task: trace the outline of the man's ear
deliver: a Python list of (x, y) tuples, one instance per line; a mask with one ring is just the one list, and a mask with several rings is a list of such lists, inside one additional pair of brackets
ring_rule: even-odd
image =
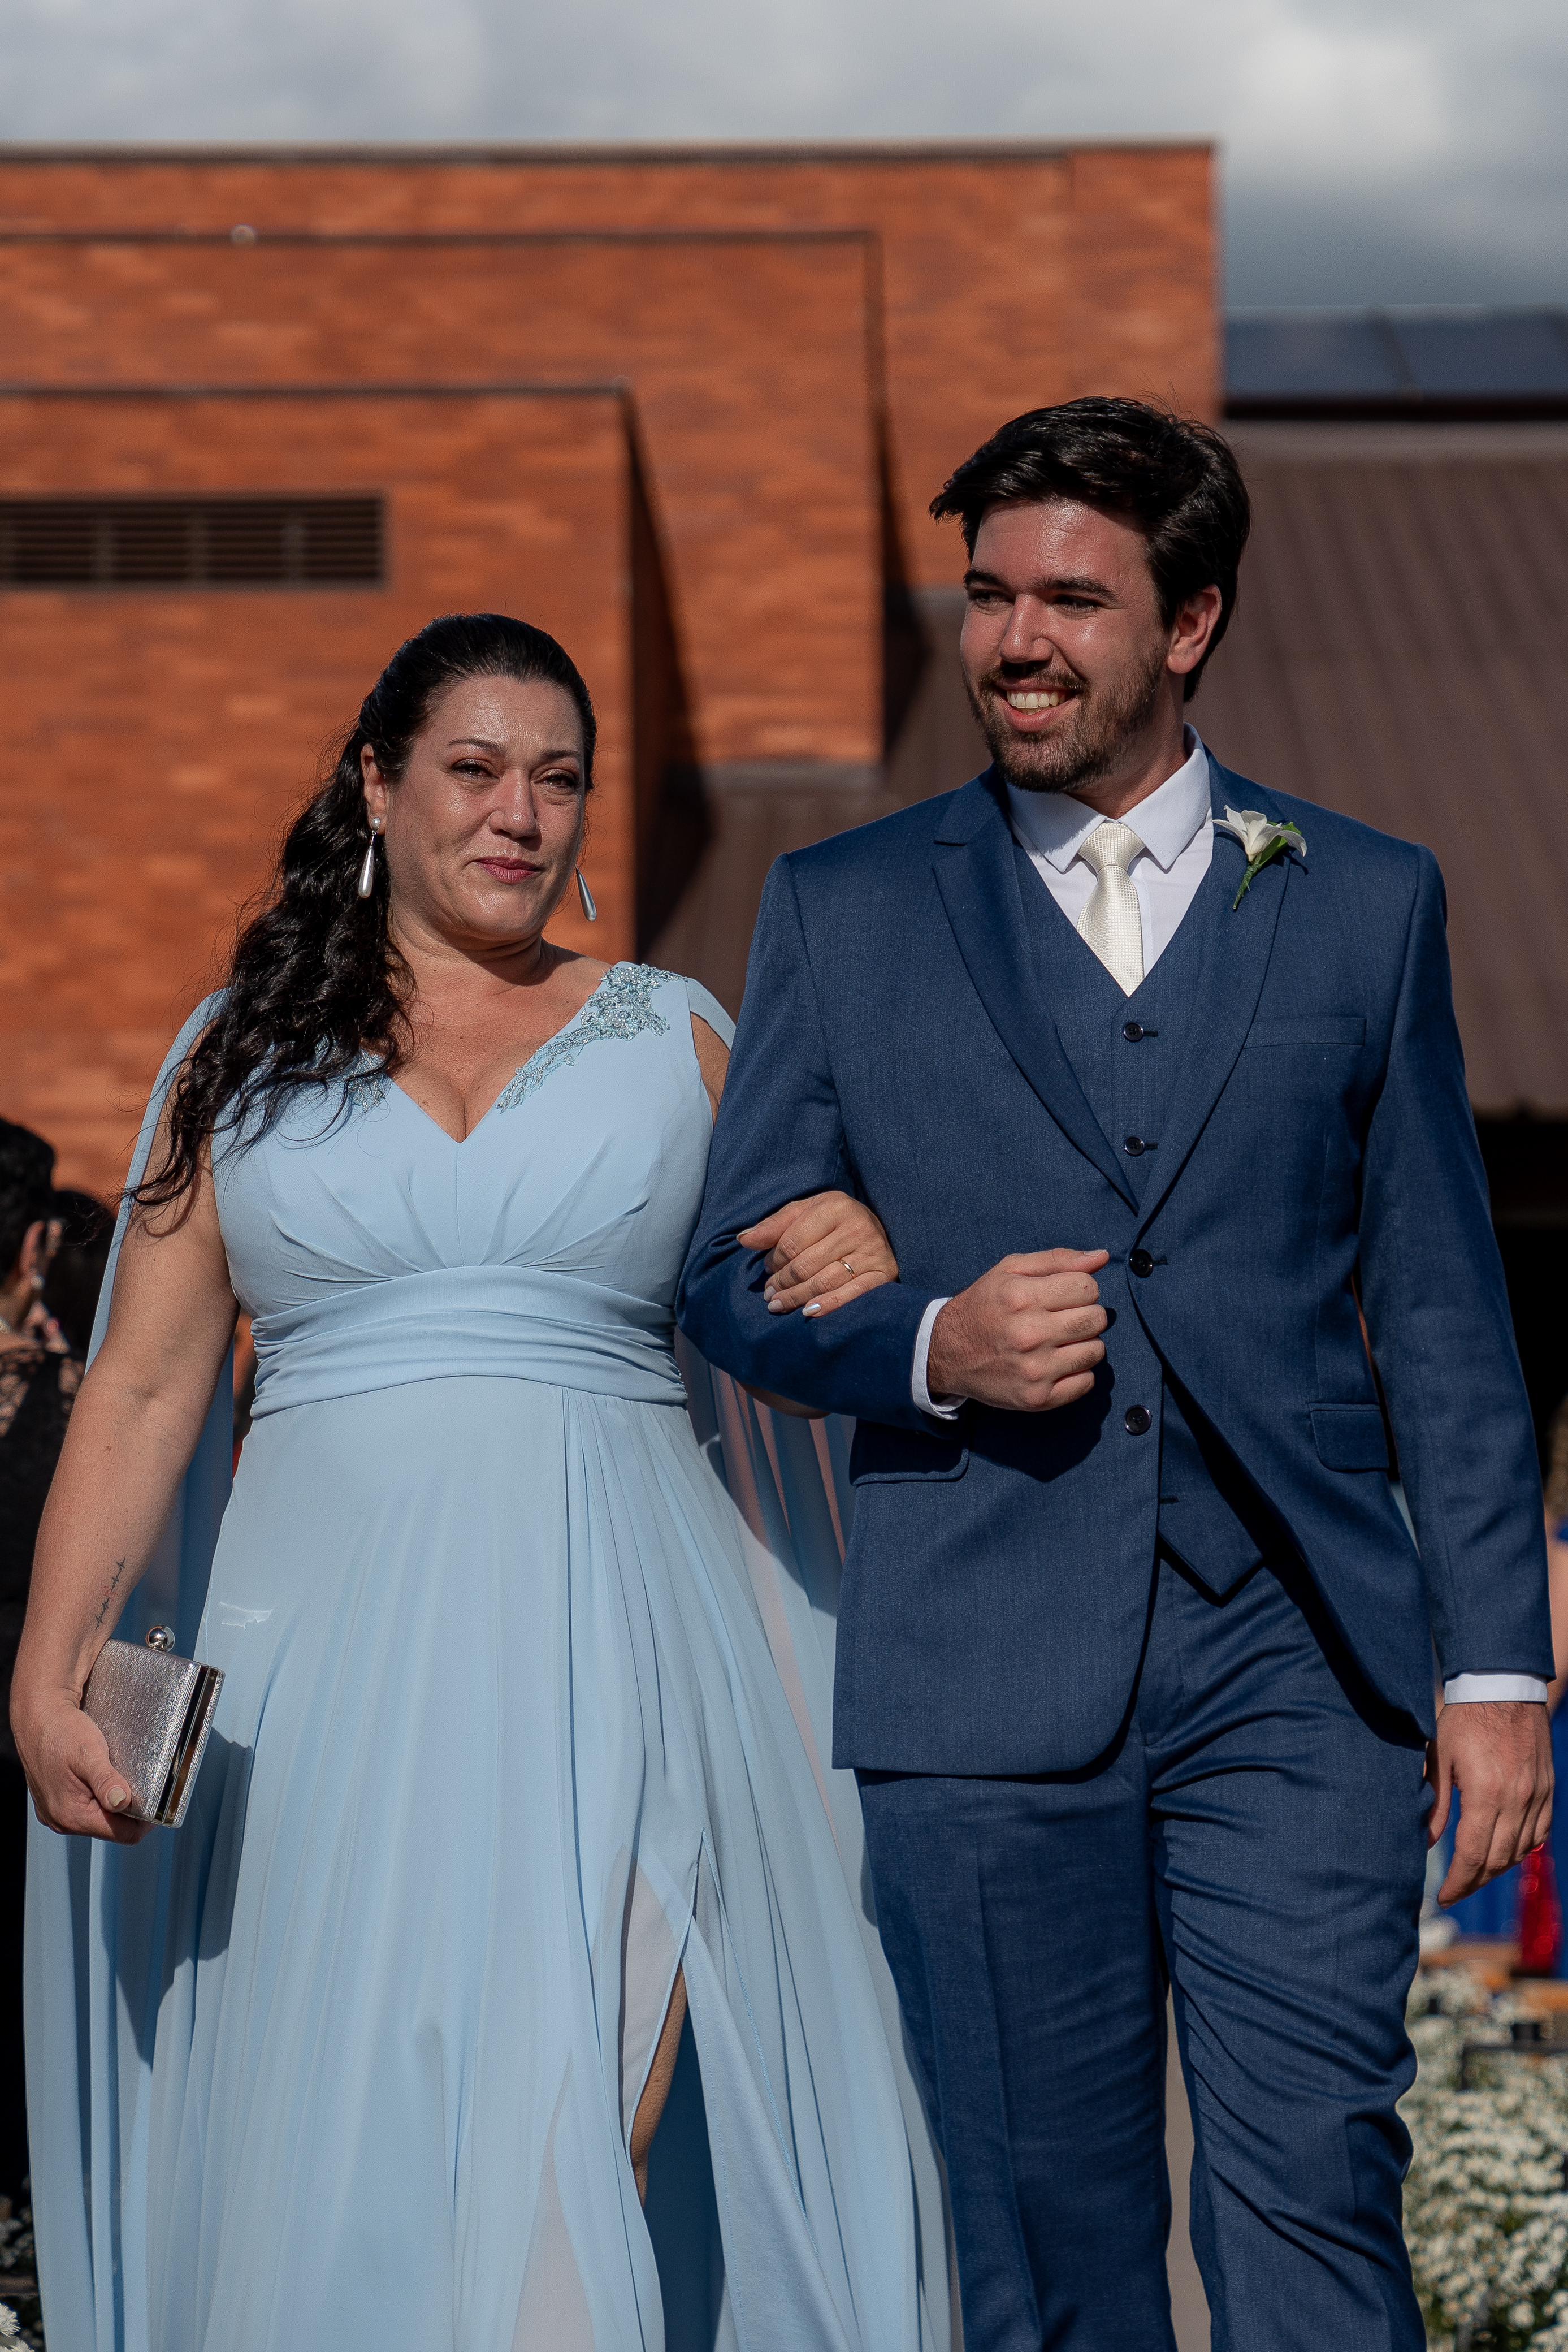
[(1170, 647), (1167, 656), (1167, 668), (1176, 675), (1187, 676), (1197, 667), (1210, 647), (1224, 606), (1218, 585), (1210, 584), (1185, 600), (1178, 608), (1172, 625)]

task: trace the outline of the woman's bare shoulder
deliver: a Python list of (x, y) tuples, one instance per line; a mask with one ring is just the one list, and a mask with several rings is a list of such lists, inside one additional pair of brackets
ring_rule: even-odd
[(695, 1011), (690, 1014), (694, 1045), (704, 1086), (716, 1116), (722, 1093), (729, 1059), (729, 1046), (703, 1016)]
[(580, 1010), (598, 991), (613, 968), (611, 963), (597, 957), (562, 950), (559, 961), (549, 974), (547, 983), (559, 1002), (563, 1001)]
[(660, 979), (674, 982), (684, 989), (694, 1023), (701, 1022), (728, 1052), (734, 1042), (735, 1022), (724, 1005), (702, 982), (685, 975), (661, 971)]
[(716, 1116), (736, 1027), (724, 1006), (702, 983), (685, 975), (658, 970), (656, 979), (682, 988), (685, 993), (695, 1055), (706, 1093)]

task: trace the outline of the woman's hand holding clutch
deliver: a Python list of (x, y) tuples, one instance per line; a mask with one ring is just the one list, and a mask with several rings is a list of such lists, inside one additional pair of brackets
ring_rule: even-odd
[(13, 1694), (14, 1737), (42, 1825), (63, 1834), (85, 1835), (125, 1845), (136, 1843), (149, 1832), (152, 1823), (125, 1812), (131, 1795), (123, 1776), (114, 1768), (104, 1735), (69, 1692), (58, 1690), (32, 1694), (25, 1686)]
[(811, 1318), (829, 1314), (898, 1276), (898, 1266), (883, 1225), (869, 1207), (841, 1191), (830, 1191), (789, 1202), (737, 1237), (744, 1246), (764, 1253), (768, 1279), (764, 1292), (771, 1313), (782, 1315), (798, 1310)]

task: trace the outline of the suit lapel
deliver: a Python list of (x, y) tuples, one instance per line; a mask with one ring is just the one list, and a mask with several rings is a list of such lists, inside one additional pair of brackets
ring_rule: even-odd
[(1001, 1040), (1051, 1115), (1076, 1147), (1102, 1171), (1131, 1207), (1137, 1204), (1124, 1171), (1089, 1105), (1069, 1061), (1043, 995), (1019, 891), (1011, 831), (984, 776), (956, 795), (935, 841), (934, 869), (945, 908), (973, 984)]
[[(1186, 919), (1207, 919), (1207, 933), (1194, 996), (1188, 1048), (1169, 1096), (1169, 1109), (1159, 1141), (1157, 1175), (1144, 1197), (1139, 1230), (1147, 1226), (1174, 1185), (1219, 1098), (1248, 1034), (1263, 984), (1293, 859), (1282, 855), (1260, 873), (1233, 913), (1231, 908), (1247, 866), (1242, 845), (1230, 834), (1216, 832), (1213, 866)], [(1258, 790), (1211, 760), (1211, 808), (1218, 819), (1228, 805), (1239, 806)]]

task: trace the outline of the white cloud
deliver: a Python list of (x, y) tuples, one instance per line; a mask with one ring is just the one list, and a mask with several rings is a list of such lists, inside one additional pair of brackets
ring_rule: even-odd
[(1224, 149), (1233, 295), (1249, 301), (1568, 299), (1568, 143), (1560, 135), (1568, 89), (1568, 16), (1556, 0), (1494, 0), (1484, 13), (1454, 0), (1204, 0), (1179, 11), (1164, 0), (1100, 0), (1092, 11), (1047, 0), (5, 0), (0, 137), (30, 142), (500, 141), (1215, 135)]

